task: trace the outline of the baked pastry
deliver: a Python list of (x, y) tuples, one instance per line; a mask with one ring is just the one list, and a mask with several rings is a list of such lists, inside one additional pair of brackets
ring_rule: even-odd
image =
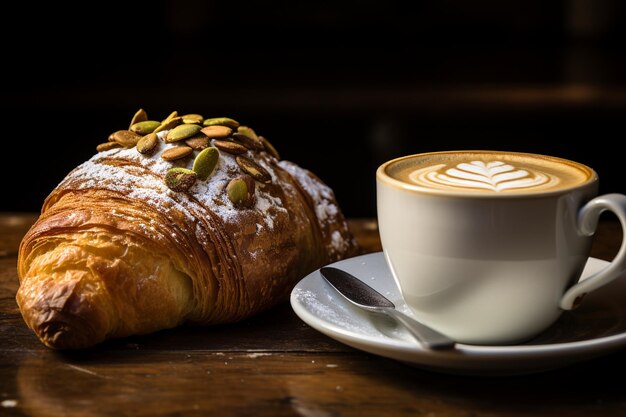
[(40, 217), (21, 241), (18, 259), (19, 288), (16, 298), (24, 320), (46, 346), (62, 349), (86, 348), (108, 339), (153, 332), (187, 323), (201, 325), (236, 322), (283, 302), (299, 279), (324, 264), (355, 255), (358, 248), (331, 189), (313, 173), (279, 157), (274, 147), (252, 129), (229, 118), (206, 119), (196, 114), (180, 116), (175, 112), (162, 121), (151, 121), (141, 109), (132, 120), (130, 128), (113, 133), (107, 142), (97, 146), (98, 153), (69, 173), (44, 201)]

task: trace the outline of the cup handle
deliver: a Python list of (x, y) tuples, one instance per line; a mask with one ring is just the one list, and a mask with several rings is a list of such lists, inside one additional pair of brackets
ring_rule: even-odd
[[(561, 299), (560, 303), (560, 307), (565, 310), (570, 310), (578, 306), (583, 297), (588, 293), (608, 283), (621, 275), (626, 269), (626, 238), (623, 238), (620, 249), (611, 263), (603, 269), (584, 280), (579, 282), (567, 290)], [(600, 196), (593, 199), (583, 206), (578, 213), (578, 225), (580, 233), (589, 236), (593, 235), (597, 227), (600, 214), (606, 210), (612, 211), (618, 218), (621, 224), (624, 235), (626, 235), (626, 195), (613, 193)]]

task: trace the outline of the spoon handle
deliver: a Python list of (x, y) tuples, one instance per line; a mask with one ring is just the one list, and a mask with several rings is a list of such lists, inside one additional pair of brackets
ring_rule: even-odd
[(429, 349), (439, 350), (453, 348), (455, 344), (455, 341), (431, 328), (426, 326), (414, 319), (394, 308), (380, 308), (381, 311), (392, 317), (401, 324), (424, 346)]

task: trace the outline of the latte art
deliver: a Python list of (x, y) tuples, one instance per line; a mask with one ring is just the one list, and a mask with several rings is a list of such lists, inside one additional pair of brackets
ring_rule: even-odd
[(457, 195), (482, 195), (487, 194), (504, 196), (556, 192), (592, 182), (597, 181), (597, 176), (591, 168), (576, 162), (551, 156), (527, 153), (483, 150), (469, 151), (446, 151), (409, 155), (391, 160), (380, 166), (377, 172), (377, 179), (409, 191)]
[(515, 167), (511, 164), (500, 161), (470, 161), (472, 162), (461, 163), (450, 169), (445, 163), (416, 170), (409, 175), (410, 179), (417, 184), (438, 188), (440, 186), (446, 188), (453, 187), (486, 189), (498, 192), (514, 189), (526, 189), (541, 186), (558, 184), (559, 178), (537, 171)]

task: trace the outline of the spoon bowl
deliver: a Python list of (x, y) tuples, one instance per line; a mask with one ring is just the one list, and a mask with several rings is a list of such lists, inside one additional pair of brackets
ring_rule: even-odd
[(343, 270), (333, 267), (323, 267), (319, 270), (322, 276), (336, 291), (353, 304), (365, 310), (377, 313), (386, 314), (405, 327), (414, 338), (425, 347), (429, 349), (446, 349), (453, 348), (456, 342), (448, 337), (405, 314), (395, 308), (395, 304), (377, 291), (356, 277)]

